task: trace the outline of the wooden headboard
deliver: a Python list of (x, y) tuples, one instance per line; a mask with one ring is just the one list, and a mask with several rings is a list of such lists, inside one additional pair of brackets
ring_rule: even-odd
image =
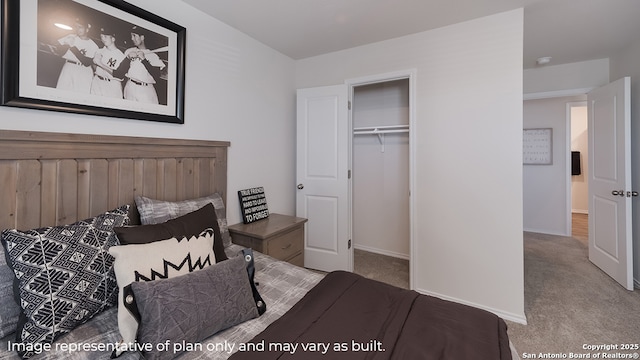
[(25, 229), (73, 223), (125, 204), (132, 204), (132, 223), (138, 223), (139, 219), (134, 202), (135, 196), (140, 195), (163, 200), (176, 201), (205, 196), (218, 191), (226, 202), (227, 184), (227, 149), (230, 143), (222, 141), (185, 140), (133, 137), (16, 131), (0, 130), (0, 229), (10, 228)]

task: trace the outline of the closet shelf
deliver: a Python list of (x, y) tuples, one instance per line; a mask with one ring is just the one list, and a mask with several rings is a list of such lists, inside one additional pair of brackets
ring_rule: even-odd
[(394, 133), (409, 133), (409, 125), (389, 125), (387, 126), (361, 127), (355, 128), (353, 130), (353, 135), (377, 135), (381, 145), (381, 152), (385, 152), (385, 140), (384, 135)]

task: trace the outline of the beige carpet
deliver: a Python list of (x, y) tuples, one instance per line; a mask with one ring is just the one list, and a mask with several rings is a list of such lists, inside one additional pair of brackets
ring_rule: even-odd
[(397, 258), (356, 249), (354, 249), (354, 273), (376, 280), (407, 289), (409, 288), (409, 261)]
[[(532, 233), (524, 233), (525, 260), (525, 312), (528, 322), (528, 326), (509, 322), (509, 336), (522, 358), (524, 353), (534, 354), (539, 358), (540, 353), (564, 354), (568, 357), (572, 353), (594, 353), (583, 348), (588, 345), (617, 344), (640, 344), (640, 289), (632, 292), (626, 290), (589, 261), (586, 241), (573, 238)], [(635, 354), (640, 350), (612, 350), (607, 353)]]

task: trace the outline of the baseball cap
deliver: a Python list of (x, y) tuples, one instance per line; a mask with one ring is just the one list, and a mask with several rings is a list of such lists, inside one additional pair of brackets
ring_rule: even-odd
[(134, 25), (131, 30), (131, 33), (134, 33), (143, 36), (147, 36), (149, 33), (149, 31), (141, 27), (137, 26)]
[(100, 32), (102, 34), (109, 35), (117, 38), (115, 29), (114, 29), (108, 25), (106, 25), (101, 27)]

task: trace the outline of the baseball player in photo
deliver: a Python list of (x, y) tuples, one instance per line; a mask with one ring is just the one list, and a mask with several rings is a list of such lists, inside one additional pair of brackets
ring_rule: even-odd
[(135, 46), (126, 50), (123, 62), (124, 68), (128, 64), (128, 69), (125, 75), (128, 79), (124, 89), (124, 99), (153, 104), (159, 104), (158, 97), (155, 87), (156, 82), (165, 66), (164, 62), (161, 60), (157, 54), (147, 49), (145, 42), (145, 38), (150, 33), (145, 29), (135, 26), (131, 29), (131, 40)]
[(93, 77), (93, 58), (99, 46), (89, 37), (90, 24), (82, 19), (76, 19), (74, 27), (76, 32), (66, 36), (58, 40), (59, 44), (67, 48), (62, 57), (65, 61), (59, 76), (56, 89), (67, 90), (85, 93), (89, 93)]
[(122, 99), (123, 97), (122, 78), (114, 77), (114, 70), (117, 70), (125, 57), (124, 53), (116, 47), (116, 33), (107, 26), (101, 28), (101, 40), (104, 46), (96, 51), (93, 60), (96, 67), (91, 87), (91, 94)]

